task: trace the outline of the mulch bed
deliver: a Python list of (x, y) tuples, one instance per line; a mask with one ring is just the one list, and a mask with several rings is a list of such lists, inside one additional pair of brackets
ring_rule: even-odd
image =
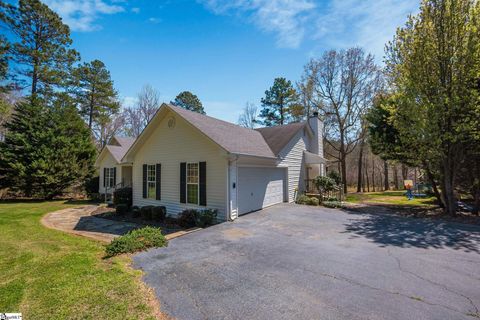
[(184, 230), (186, 229), (181, 227), (176, 224), (169, 222), (168, 216), (165, 222), (160, 222), (151, 220), (147, 221), (139, 217), (133, 217), (130, 212), (123, 216), (117, 215), (114, 208), (106, 207), (100, 207), (93, 211), (91, 215), (96, 217), (110, 220), (114, 221), (118, 221), (132, 223), (139, 225), (141, 227), (149, 226), (154, 227), (158, 227), (162, 229), (162, 233), (165, 235)]

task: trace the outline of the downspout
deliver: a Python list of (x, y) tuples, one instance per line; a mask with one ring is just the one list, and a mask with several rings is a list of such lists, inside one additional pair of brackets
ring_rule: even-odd
[[(236, 216), (234, 220), (232, 217), (231, 198), (231, 183), (230, 168), (231, 164), (236, 162), (239, 158), (239, 155), (229, 153), (228, 159), (227, 174), (227, 208), (228, 216), (227, 220), (233, 221), (237, 218), (238, 218), (238, 198), (237, 201), (237, 217)], [(230, 156), (234, 156), (233, 160)], [(238, 181), (234, 183), (238, 184)]]

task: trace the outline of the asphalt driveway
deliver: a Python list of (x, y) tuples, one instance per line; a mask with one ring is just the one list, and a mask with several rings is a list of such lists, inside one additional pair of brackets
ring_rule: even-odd
[(361, 214), (337, 210), (285, 204), (243, 216), (234, 222), (217, 225), (170, 241), (168, 248), (155, 249), (134, 256), (134, 265), (146, 272), (145, 281), (154, 288), (164, 312), (178, 319), (421, 319), (474, 319), (480, 317), (480, 227), (476, 226), (400, 217), (383, 214)]

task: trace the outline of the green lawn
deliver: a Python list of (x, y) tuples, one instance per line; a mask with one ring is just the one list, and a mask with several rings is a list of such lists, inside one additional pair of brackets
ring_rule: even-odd
[(102, 258), (104, 254), (104, 247), (101, 243), (43, 227), (39, 220), (45, 213), (76, 205), (70, 205), (61, 201), (46, 202), (0, 203), (0, 312), (22, 312), (25, 319), (154, 319), (154, 309), (146, 297), (152, 297), (140, 283), (140, 271), (134, 271), (128, 266), (130, 259), (124, 256), (106, 260)]
[(415, 198), (412, 200), (408, 200), (405, 195), (405, 191), (387, 191), (385, 192), (379, 192), (357, 193), (351, 193), (347, 194), (346, 198), (346, 202), (354, 203), (375, 204), (383, 204), (401, 206), (414, 206), (427, 207), (434, 206), (435, 197), (419, 198)]

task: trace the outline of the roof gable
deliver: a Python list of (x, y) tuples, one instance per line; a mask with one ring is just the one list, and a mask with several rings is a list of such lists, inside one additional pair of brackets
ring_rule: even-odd
[(260, 133), (254, 130), (246, 128), (221, 120), (194, 112), (175, 106), (169, 105), (170, 108), (195, 127), (228, 152), (236, 154), (264, 157), (274, 157), (274, 155)]
[(148, 136), (154, 132), (154, 126), (164, 119), (169, 110), (181, 117), (188, 123), (227, 152), (234, 154), (258, 157), (271, 158), (276, 158), (279, 153), (294, 137), (297, 132), (303, 128), (308, 128), (308, 124), (305, 122), (296, 123), (280, 126), (256, 129), (245, 128), (234, 124), (169, 104), (163, 103), (153, 118), (127, 152), (123, 156), (122, 161), (127, 161), (127, 158), (138, 150), (138, 146), (145, 142)]
[(267, 127), (255, 129), (257, 131), (261, 134), (266, 142), (269, 146), (273, 153), (277, 156), (283, 149), (295, 136), (300, 130), (305, 128), (307, 123), (305, 122), (298, 122), (285, 125), (275, 126), (271, 127)]
[(101, 159), (106, 152), (110, 153), (117, 163), (121, 163), (123, 157), (136, 140), (135, 138), (114, 136), (110, 141), (101, 151), (96, 161), (96, 165), (98, 166), (98, 164)]

